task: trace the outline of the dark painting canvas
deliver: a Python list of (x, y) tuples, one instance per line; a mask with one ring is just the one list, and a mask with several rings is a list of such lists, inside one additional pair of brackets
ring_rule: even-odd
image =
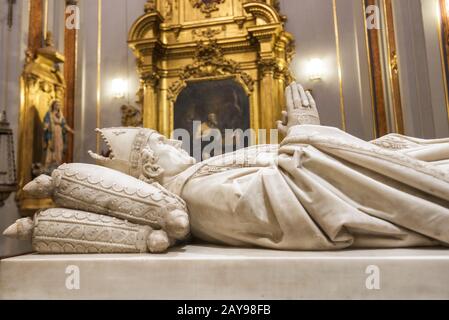
[[(219, 138), (215, 136), (210, 138), (207, 136), (212, 129), (221, 133), (222, 153), (229, 150), (229, 144), (234, 144), (234, 149), (247, 146), (249, 141), (245, 141), (243, 145), (225, 139), (227, 131), (240, 129), (244, 132), (250, 128), (249, 99), (242, 87), (237, 82), (232, 79), (222, 80), (191, 82), (188, 85), (179, 95), (175, 104), (175, 108), (174, 125), (175, 129), (185, 129), (189, 133), (190, 139), (190, 143), (184, 145), (186, 150), (195, 155), (193, 151), (194, 140), (201, 140), (201, 148), (204, 149), (209, 142)], [(203, 151), (201, 158), (203, 159), (218, 154), (209, 154), (205, 155)]]

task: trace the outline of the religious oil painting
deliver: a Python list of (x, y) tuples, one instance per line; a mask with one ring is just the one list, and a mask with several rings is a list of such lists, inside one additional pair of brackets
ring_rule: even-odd
[[(201, 158), (205, 159), (226, 151), (234, 151), (239, 148), (248, 146), (248, 141), (242, 138), (242, 134), (250, 128), (249, 99), (244, 90), (237, 82), (232, 79), (221, 80), (190, 82), (184, 90), (179, 95), (175, 104), (174, 129), (185, 129), (189, 133), (190, 141), (188, 142), (184, 141), (184, 149), (194, 156), (193, 145), (201, 145)], [(207, 146), (213, 143), (221, 145), (221, 152), (216, 150), (208, 150)]]

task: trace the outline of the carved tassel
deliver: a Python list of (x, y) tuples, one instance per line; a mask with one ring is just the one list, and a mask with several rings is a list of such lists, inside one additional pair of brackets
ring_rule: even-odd
[(34, 221), (30, 218), (25, 218), (17, 220), (13, 225), (12, 225), (6, 229), (3, 233), (4, 236), (11, 238), (15, 238), (21, 240), (29, 240), (31, 237), (33, 231), (34, 225)]

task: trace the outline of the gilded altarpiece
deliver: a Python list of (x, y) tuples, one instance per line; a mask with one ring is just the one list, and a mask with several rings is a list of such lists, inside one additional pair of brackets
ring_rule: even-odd
[(284, 29), (285, 16), (280, 15), (278, 1), (273, 0), (259, 1), (229, 0), (174, 0), (156, 1), (146, 2), (145, 14), (138, 18), (130, 29), (128, 42), (136, 57), (137, 65), (143, 91), (143, 126), (156, 129), (168, 137), (175, 128), (174, 109), (179, 94), (192, 82), (223, 80), (231, 79), (242, 87), (249, 99), (249, 110), (250, 126), (253, 130), (274, 128), (276, 120), (280, 119), (284, 101), (284, 89), (292, 79), (289, 70), (289, 63), (294, 53), (293, 36)]
[(51, 199), (36, 199), (28, 198), (22, 190), (26, 184), (42, 173), (51, 174), (45, 171), (46, 159), (49, 159), (48, 152), (54, 152), (56, 146), (45, 142), (47, 131), (45, 123), (54, 107), (63, 108), (66, 87), (63, 75), (60, 69), (60, 64), (64, 62), (64, 56), (56, 51), (50, 39), (44, 47), (39, 49), (34, 53), (28, 50), (26, 56), (25, 66), (20, 79), (20, 93), (21, 97), (19, 125), (18, 169), (19, 190), (16, 197), (19, 207), (24, 214), (29, 214), (39, 209), (53, 206)]

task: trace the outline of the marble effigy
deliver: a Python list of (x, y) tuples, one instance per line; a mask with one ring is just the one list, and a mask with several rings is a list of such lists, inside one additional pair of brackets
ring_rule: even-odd
[[(137, 128), (110, 128), (98, 130), (111, 150), (111, 156), (105, 157), (91, 153), (101, 167), (75, 164), (62, 166), (53, 177), (40, 177), (24, 189), (35, 195), (52, 195), (59, 207), (113, 216), (120, 219), (149, 226), (166, 233), (169, 238), (184, 240), (188, 235), (188, 225), (193, 236), (210, 243), (232, 246), (250, 246), (286, 250), (334, 250), (348, 248), (393, 248), (444, 245), (449, 245), (449, 139), (425, 140), (396, 135), (390, 135), (371, 142), (361, 140), (335, 128), (320, 125), (318, 112), (313, 96), (294, 82), (286, 90), (287, 109), (277, 127), (287, 135), (280, 145), (261, 145), (214, 157), (197, 164), (180, 146), (180, 142), (168, 139), (153, 130)], [(154, 194), (165, 194), (173, 206), (168, 209), (154, 201)], [(127, 203), (130, 193), (141, 193), (142, 199)], [(141, 206), (149, 209), (150, 217), (142, 219)], [(7, 234), (14, 236), (18, 228), (13, 225)], [(65, 252), (58, 247), (53, 253)], [(114, 183), (123, 182), (119, 187), (114, 188)], [(91, 196), (98, 191), (101, 196)]]

